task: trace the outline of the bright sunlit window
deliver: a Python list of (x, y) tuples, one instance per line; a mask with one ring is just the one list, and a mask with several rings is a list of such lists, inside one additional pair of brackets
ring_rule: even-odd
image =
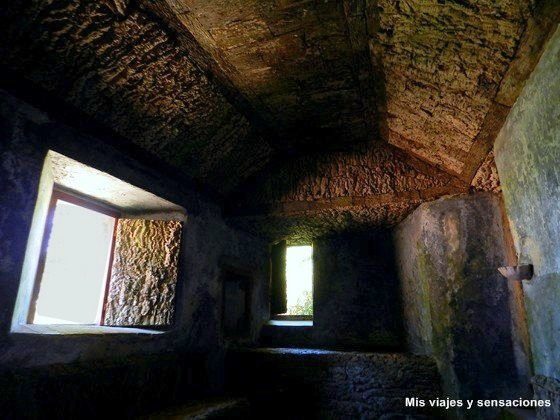
[(81, 205), (80, 200), (59, 194), (54, 198), (51, 212), (52, 224), (46, 245), (43, 250), (43, 268), (38, 277), (35, 306), (30, 314), (30, 321), (35, 324), (99, 324), (102, 316), (103, 304), (113, 242), (113, 234), (116, 220), (114, 216), (97, 211), (88, 206)]
[(313, 316), (313, 265), (312, 260), (313, 254), (313, 250), (312, 246), (293, 246), (287, 247), (286, 254), (286, 275), (287, 315), (300, 315)]

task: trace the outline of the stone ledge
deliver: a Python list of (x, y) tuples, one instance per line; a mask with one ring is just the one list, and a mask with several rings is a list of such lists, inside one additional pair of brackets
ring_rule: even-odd
[(377, 353), (350, 351), (339, 351), (308, 348), (260, 348), (255, 349), (243, 349), (229, 352), (226, 358), (228, 386), (230, 390), (247, 396), (256, 413), (264, 415), (273, 407), (277, 418), (292, 418), (296, 414), (302, 418), (379, 418), (387, 414), (402, 415), (434, 414), (427, 409), (405, 406), (405, 398), (414, 396), (423, 399), (440, 397), (440, 378), (433, 358), (402, 353)]
[(312, 327), (313, 325), (313, 321), (311, 320), (271, 320), (265, 325), (268, 327)]
[(116, 334), (163, 334), (168, 331), (137, 328), (114, 327), (90, 325), (46, 325), (24, 324), (15, 326), (12, 328), (11, 333), (16, 334), (28, 334), (61, 335), (83, 335)]

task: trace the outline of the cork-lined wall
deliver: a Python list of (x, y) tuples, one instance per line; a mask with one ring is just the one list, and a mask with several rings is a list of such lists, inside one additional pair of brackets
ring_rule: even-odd
[(119, 219), (115, 242), (114, 257), (107, 299), (104, 324), (114, 326), (169, 325), (173, 322), (182, 223), (178, 221), (132, 219)]

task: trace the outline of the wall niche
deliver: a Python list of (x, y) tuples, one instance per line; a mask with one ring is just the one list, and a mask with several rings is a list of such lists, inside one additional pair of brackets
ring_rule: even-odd
[(251, 309), (252, 299), (252, 290), (253, 278), (251, 274), (234, 268), (224, 268), (222, 278), (222, 330), (224, 339), (231, 343), (237, 344), (251, 340), (251, 325), (252, 313)]

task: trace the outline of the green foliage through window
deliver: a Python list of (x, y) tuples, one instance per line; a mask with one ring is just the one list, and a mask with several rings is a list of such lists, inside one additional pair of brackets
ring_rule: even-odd
[(313, 315), (313, 277), (312, 246), (293, 246), (287, 248), (286, 259), (287, 315)]

